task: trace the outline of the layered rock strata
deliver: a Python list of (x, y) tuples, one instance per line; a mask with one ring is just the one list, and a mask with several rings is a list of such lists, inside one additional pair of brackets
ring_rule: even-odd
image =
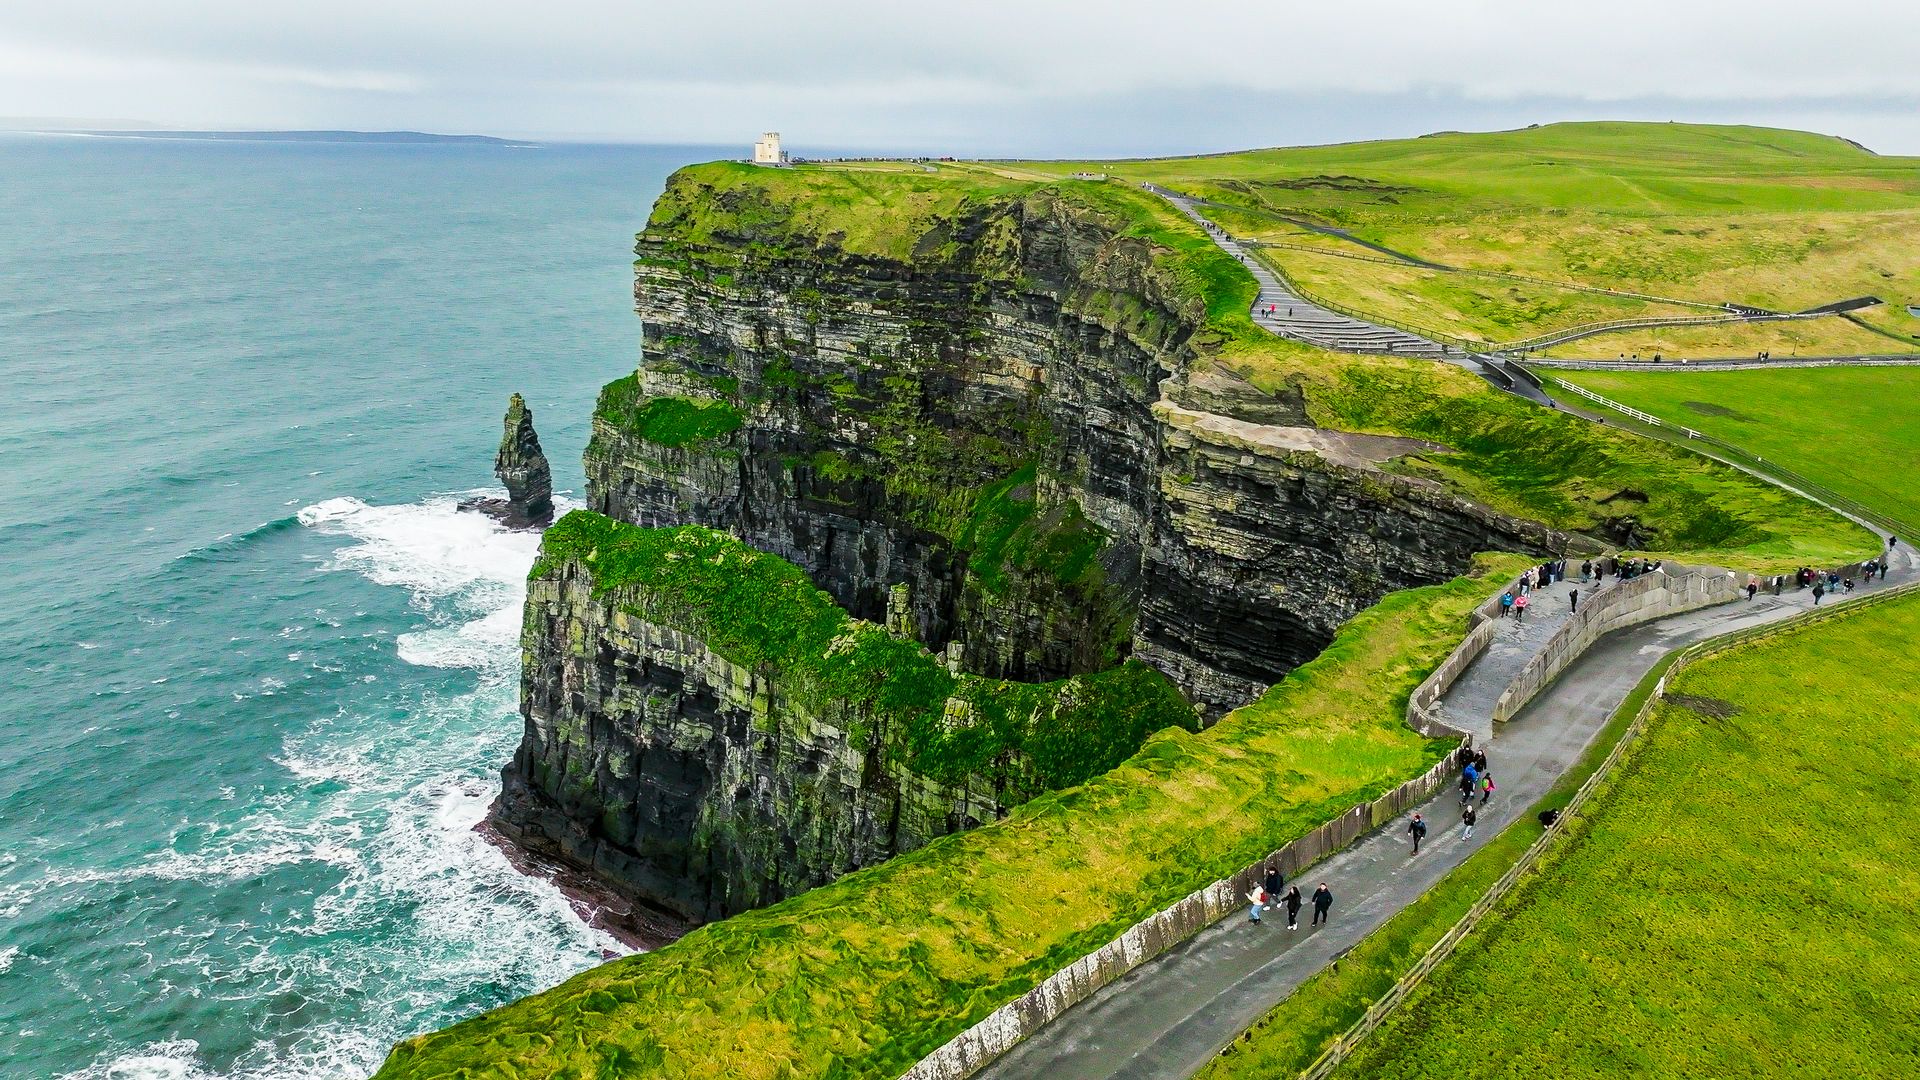
[(469, 500), (463, 507), (487, 513), (512, 529), (542, 528), (552, 522), (554, 513), (551, 489), (551, 471), (534, 429), (531, 411), (520, 394), (514, 392), (505, 415), (503, 437), (495, 459), (494, 472), (509, 493), (506, 500), (490, 498)]
[[(1111, 670), (1131, 656), (1166, 675), (1209, 717), (1241, 704), (1324, 647), (1340, 624), (1388, 591), (1452, 579), (1482, 550), (1558, 552), (1569, 539), (1391, 471), (1392, 458), (1437, 447), (1315, 429), (1298, 392), (1265, 393), (1208, 361), (1206, 304), (1125, 221), (1056, 189), (960, 207), (903, 251), (850, 254), (832, 238), (744, 224), (778, 218), (683, 173), (668, 188), (638, 246), (636, 297), (645, 330), (645, 362), (602, 393), (585, 462), (592, 509), (636, 526), (705, 525), (790, 561), (847, 611), (939, 653), (952, 670), (995, 680), (1044, 680)], [(642, 897), (700, 919), (778, 897), (992, 815), (1008, 796), (928, 776), (909, 755), (874, 764), (870, 729), (799, 707), (681, 637), (635, 625), (559, 581), (529, 594), (524, 738), (495, 818), (505, 832), (588, 865)]]
[[(497, 829), (526, 847), (584, 867), (628, 896), (696, 922), (777, 900), (999, 815), (1005, 807), (1109, 769), (1164, 726), (1198, 728), (1194, 712), (1162, 675), (1138, 663), (1047, 684), (1020, 684), (956, 674), (926, 651), (871, 624), (848, 620), (791, 565), (707, 530), (641, 530), (580, 511), (550, 529), (529, 589), (523, 633), (522, 709), (527, 727), (493, 816)], [(785, 603), (778, 628), (729, 622), (755, 603)]]

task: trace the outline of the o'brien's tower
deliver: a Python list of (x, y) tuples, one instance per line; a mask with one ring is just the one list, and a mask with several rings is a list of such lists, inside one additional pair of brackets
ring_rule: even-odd
[(787, 154), (781, 149), (780, 133), (770, 131), (764, 133), (761, 139), (754, 144), (752, 159), (755, 164), (776, 166), (788, 164)]

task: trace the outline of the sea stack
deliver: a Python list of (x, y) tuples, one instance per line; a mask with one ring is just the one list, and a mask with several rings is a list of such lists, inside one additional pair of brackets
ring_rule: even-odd
[(511, 398), (504, 420), (504, 433), (495, 461), (494, 471), (508, 491), (508, 500), (482, 499), (467, 502), (466, 507), (487, 513), (511, 528), (541, 528), (553, 521), (550, 466), (541, 449), (530, 412), (521, 394), (515, 393)]

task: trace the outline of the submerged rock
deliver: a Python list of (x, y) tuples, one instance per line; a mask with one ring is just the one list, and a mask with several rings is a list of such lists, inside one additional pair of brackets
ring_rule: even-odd
[(550, 466), (542, 451), (533, 425), (531, 413), (520, 394), (514, 393), (504, 418), (504, 435), (495, 460), (495, 474), (508, 490), (508, 499), (474, 499), (462, 504), (463, 508), (487, 513), (510, 528), (523, 529), (545, 527), (553, 521)]

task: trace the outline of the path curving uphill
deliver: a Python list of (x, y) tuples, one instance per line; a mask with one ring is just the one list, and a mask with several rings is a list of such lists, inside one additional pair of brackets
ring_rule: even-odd
[[(1471, 731), (1488, 754), (1499, 791), (1481, 810), (1478, 841), (1461, 838), (1456, 796), (1447, 791), (1419, 809), (1434, 825), (1421, 854), (1410, 857), (1401, 821), (1309, 869), (1299, 881), (1305, 893), (1324, 880), (1337, 898), (1331, 923), (1289, 931), (1277, 916), (1256, 927), (1232, 915), (1095, 994), (976, 1075), (1001, 1080), (1043, 1076), (1053, 1080), (1186, 1077), (1192, 1075), (1300, 985), (1421, 896), (1483, 843), (1530, 810), (1581, 756), (1628, 694), (1660, 659), (1680, 647), (1791, 617), (1814, 605), (1810, 591), (1795, 590), (1710, 606), (1650, 621), (1603, 636), (1512, 718), (1495, 729), (1491, 711), (1505, 688), (1543, 651), (1557, 626), (1568, 618), (1570, 582), (1537, 590), (1534, 623), (1502, 623), (1495, 641), (1445, 694), (1440, 711), (1448, 723)], [(1911, 548), (1904, 540), (1895, 549), (1887, 581), (1863, 584), (1853, 595), (1875, 593), (1913, 579), (1916, 566)]]
[(1249, 313), (1255, 324), (1275, 334), (1334, 351), (1391, 355), (1448, 362), (1474, 372), (1499, 389), (1553, 408), (1553, 403), (1534, 380), (1514, 371), (1503, 358), (1443, 343), (1426, 336), (1341, 313), (1300, 296), (1283, 278), (1249, 253), (1238, 241), (1199, 212), (1193, 199), (1157, 185), (1146, 184), (1142, 187), (1170, 202), (1200, 226), (1217, 246), (1243, 264), (1259, 285), (1259, 293)]

